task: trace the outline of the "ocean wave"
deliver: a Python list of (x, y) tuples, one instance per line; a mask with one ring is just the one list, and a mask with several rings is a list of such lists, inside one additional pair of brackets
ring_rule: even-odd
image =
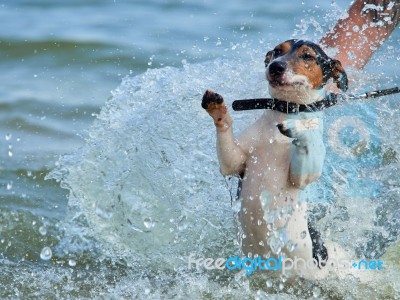
[(0, 42), (0, 63), (8, 64), (9, 63), (22, 62), (27, 63), (32, 60), (35, 64), (42, 63), (40, 65), (67, 68), (90, 64), (98, 66), (107, 65), (124, 65), (131, 66), (132, 69), (145, 70), (147, 67), (148, 57), (144, 57), (139, 50), (135, 51), (129, 50), (123, 45), (109, 44), (99, 41), (91, 41), (90, 39), (80, 40), (56, 39), (16, 39), (2, 38)]

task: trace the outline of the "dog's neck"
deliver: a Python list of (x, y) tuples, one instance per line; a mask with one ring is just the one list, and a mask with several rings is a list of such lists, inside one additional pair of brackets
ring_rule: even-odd
[(327, 96), (324, 88), (314, 89), (310, 89), (306, 87), (301, 86), (295, 89), (281, 89), (273, 87), (269, 85), (270, 94), (273, 98), (288, 102), (297, 104), (302, 105), (309, 105), (316, 102), (323, 100)]
[(314, 102), (307, 104), (300, 104), (279, 99), (273, 98), (269, 99), (268, 104), (264, 103), (264, 108), (276, 111), (283, 113), (288, 114), (309, 113), (322, 111), (324, 109), (332, 106), (336, 104), (338, 100), (338, 94), (325, 94), (324, 98)]

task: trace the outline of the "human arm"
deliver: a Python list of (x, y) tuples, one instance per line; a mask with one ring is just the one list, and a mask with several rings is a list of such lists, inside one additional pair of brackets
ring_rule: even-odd
[(327, 35), (322, 38), (321, 43), (329, 48), (333, 48), (337, 47), (338, 51), (335, 57), (341, 62), (343, 66), (352, 66), (359, 69), (365, 66), (369, 59), (380, 46), (382, 42), (388, 38), (394, 29), (398, 26), (400, 18), (400, 0), (394, 0), (390, 1), (386, 0), (356, 0), (350, 8), (348, 14), (348, 18), (340, 19), (333, 29)]

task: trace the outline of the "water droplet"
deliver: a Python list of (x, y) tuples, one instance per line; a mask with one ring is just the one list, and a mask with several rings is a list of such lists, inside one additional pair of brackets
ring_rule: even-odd
[(300, 234), (300, 238), (303, 239), (307, 236), (307, 232), (306, 231), (302, 231)]
[(151, 219), (153, 218), (147, 217), (146, 217), (143, 222), (144, 222), (144, 226), (148, 229), (152, 229), (155, 225), (155, 222)]
[(284, 286), (283, 283), (280, 283), (279, 285), (279, 289), (282, 290), (283, 290)]
[(153, 60), (155, 56), (156, 55), (152, 55), (149, 59), (148, 65), (151, 66), (153, 64)]
[(295, 249), (297, 245), (297, 243), (296, 245), (293, 241), (289, 240), (286, 245), (286, 247), (289, 252), (293, 252)]
[(279, 238), (275, 237), (271, 237), (268, 241), (268, 243), (270, 247), (272, 252), (277, 255), (281, 252), (282, 244), (281, 240)]
[(232, 210), (235, 212), (233, 213), (238, 213), (240, 211), (241, 207), (241, 201), (237, 200), (238, 201), (234, 201), (232, 204)]
[(32, 176), (32, 171), (28, 170), (27, 172), (27, 176), (30, 177)]
[(13, 182), (11, 182), (7, 183), (7, 187), (6, 185), (7, 190), (11, 190), (13, 186)]
[(47, 228), (45, 226), (41, 226), (39, 229), (39, 233), (43, 236), (45, 236), (47, 233)]
[(314, 287), (313, 290), (313, 296), (314, 298), (318, 298), (321, 294), (321, 289), (318, 287)]
[(11, 133), (7, 133), (5, 136), (5, 138), (7, 141), (11, 140), (12, 136), (12, 134)]
[(259, 243), (260, 246), (264, 247), (264, 243), (265, 242), (261, 241)]
[(69, 266), (74, 267), (75, 267), (77, 263), (76, 264), (76, 260), (72, 259), (71, 258), (68, 262)]
[(11, 150), (8, 151), (8, 156), (11, 157), (13, 156), (13, 154)]
[(271, 138), (270, 137), (269, 141), (272, 145), (273, 142), (273, 139)]
[(273, 284), (271, 280), (267, 280), (266, 282), (266, 286), (269, 288), (270, 288), (274, 285)]
[(52, 251), (50, 247), (44, 247), (41, 252), (40, 254), (40, 258), (43, 260), (50, 260), (52, 256)]

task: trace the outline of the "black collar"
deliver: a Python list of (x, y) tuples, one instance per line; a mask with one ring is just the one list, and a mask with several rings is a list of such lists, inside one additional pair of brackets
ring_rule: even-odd
[(265, 109), (269, 109), (278, 111), (283, 113), (290, 114), (302, 112), (313, 112), (320, 111), (326, 108), (330, 107), (334, 105), (338, 102), (338, 94), (328, 94), (324, 99), (307, 105), (294, 103), (272, 98), (259, 98), (255, 99), (235, 100), (232, 104), (233, 110), (238, 111), (242, 110)]

